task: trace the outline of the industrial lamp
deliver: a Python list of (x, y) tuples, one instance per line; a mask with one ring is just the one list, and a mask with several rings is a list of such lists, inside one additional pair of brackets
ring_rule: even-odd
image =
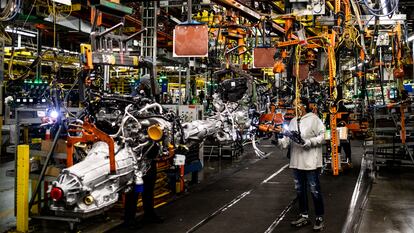
[(70, 6), (71, 4), (72, 6), (71, 0), (51, 0), (54, 2)]

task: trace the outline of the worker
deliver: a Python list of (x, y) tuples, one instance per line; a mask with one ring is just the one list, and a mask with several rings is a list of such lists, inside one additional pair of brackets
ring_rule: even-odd
[[(293, 170), (295, 186), (300, 213), (297, 219), (291, 222), (291, 226), (302, 227), (310, 224), (307, 194), (308, 185), (309, 186), (315, 209), (315, 213), (316, 219), (312, 230), (321, 231), (324, 227), (324, 207), (321, 189), (319, 180), (320, 170), (322, 166), (322, 145), (324, 138), (325, 127), (320, 118), (313, 113), (307, 98), (300, 98), (300, 103), (294, 101), (294, 105), (298, 110), (298, 115), (291, 120), (287, 131), (292, 132), (297, 131), (300, 136), (298, 140), (292, 137), (275, 138), (276, 143), (283, 148), (290, 146), (291, 151), (290, 156), (290, 163), (289, 167)], [(274, 130), (279, 133), (284, 131), (280, 127)], [(285, 135), (289, 132), (284, 132)]]
[[(348, 167), (351, 168), (352, 168), (352, 160), (351, 141), (349, 137), (348, 138), (340, 141), (340, 145), (338, 149), (338, 153), (339, 151), (340, 153), (343, 148), (348, 164)], [(337, 127), (346, 127), (346, 123), (343, 121), (342, 121), (338, 123)]]
[(152, 93), (152, 88), (150, 76), (149, 74), (144, 74), (140, 79), (138, 84), (133, 90), (131, 94), (132, 96), (141, 95), (147, 98), (154, 98), (156, 102), (159, 102), (160, 100), (160, 89), (157, 81), (154, 82), (155, 86), (155, 93)]
[(203, 104), (203, 103), (205, 96), (204, 90), (201, 90), (199, 93), (199, 102), (202, 106)]
[[(146, 223), (162, 223), (164, 220), (164, 218), (156, 214), (154, 207), (154, 191), (156, 180), (157, 173), (156, 160), (157, 155), (160, 153), (158, 145), (154, 143), (153, 145), (143, 149), (146, 151), (146, 155), (147, 159), (151, 160), (150, 167), (149, 169), (143, 177), (143, 187), (142, 200), (144, 213), (143, 222)], [(130, 192), (126, 193), (125, 198), (125, 202), (124, 225), (129, 228), (138, 228), (142, 226), (141, 222), (136, 222), (135, 217), (136, 217), (137, 201), (138, 203), (139, 192), (135, 192), (135, 190), (131, 190)], [(138, 94), (144, 97), (149, 98), (153, 97), (159, 100), (159, 87), (157, 83), (155, 83), (155, 88), (156, 92), (155, 95), (151, 95), (151, 85), (149, 75), (145, 75), (141, 78), (140, 83), (132, 95), (136, 95)]]
[[(352, 158), (351, 143), (350, 138), (345, 139), (347, 140), (342, 140), (340, 141), (340, 145), (338, 149), (339, 154), (343, 148), (345, 155), (348, 162), (348, 168), (352, 168)], [(339, 104), (338, 108), (338, 112), (342, 113), (341, 115), (340, 113), (340, 118), (337, 119), (338, 122), (337, 127), (346, 127), (346, 124), (349, 120), (349, 111), (345, 106), (343, 102), (341, 101)]]
[[(144, 223), (162, 223), (164, 220), (164, 218), (155, 213), (154, 206), (154, 190), (156, 179), (157, 173), (156, 162), (155, 158), (158, 154), (159, 150), (158, 146), (154, 146), (149, 148), (149, 150), (147, 154), (147, 158), (152, 160), (150, 167), (147, 172), (143, 177), (143, 188), (142, 199), (144, 214), (142, 221)], [(125, 203), (124, 224), (129, 228), (140, 228), (142, 224), (141, 222), (136, 222), (135, 217), (136, 217), (137, 201), (138, 203), (139, 192), (135, 192), (135, 190), (131, 190), (130, 192), (126, 193), (125, 198)]]

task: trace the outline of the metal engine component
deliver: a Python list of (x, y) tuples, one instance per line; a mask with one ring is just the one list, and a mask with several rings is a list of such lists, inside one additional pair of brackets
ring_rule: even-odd
[(213, 135), (217, 133), (217, 123), (216, 121), (208, 120), (196, 120), (196, 121), (185, 123), (182, 125), (184, 130), (184, 137), (185, 139), (198, 140), (202, 140), (207, 137)]
[[(213, 137), (220, 143), (224, 143), (239, 140), (242, 132), (250, 127), (250, 121), (248, 111), (248, 95), (238, 98), (237, 102), (222, 101), (219, 94), (214, 96), (214, 104), (217, 108), (216, 112), (205, 120), (199, 120), (182, 124), (178, 115), (173, 112), (164, 111), (161, 105), (145, 98), (110, 95), (111, 96), (99, 96), (99, 100), (88, 106), (89, 119), (96, 119), (96, 127), (100, 126), (104, 129), (111, 128), (105, 132), (113, 139), (115, 151), (115, 173), (111, 173), (109, 158), (109, 145), (101, 141), (94, 143), (84, 160), (62, 171), (59, 177), (51, 184), (49, 192), (53, 202), (50, 208), (58, 215), (85, 218), (101, 213), (109, 208), (118, 201), (119, 193), (129, 190), (134, 186), (139, 189), (143, 182), (142, 178), (150, 165), (150, 160), (164, 157), (169, 159), (175, 156), (175, 160), (185, 161), (181, 157), (186, 155), (174, 155), (174, 147), (179, 146), (190, 148), (192, 144), (201, 142), (207, 137)], [(237, 97), (241, 96), (241, 92), (236, 90)], [(228, 87), (235, 89), (230, 81)], [(104, 107), (109, 111), (101, 111)], [(155, 145), (156, 151), (152, 151)], [(113, 112), (107, 115), (106, 112)], [(88, 115), (84, 115), (87, 120)]]
[(96, 142), (84, 160), (62, 171), (57, 180), (52, 183), (50, 193), (54, 201), (50, 208), (58, 215), (84, 217), (95, 215), (107, 209), (117, 202), (119, 196), (118, 192), (134, 181), (134, 168), (137, 164), (137, 160), (134, 153), (130, 147), (125, 147), (119, 150), (119, 146), (115, 146), (115, 151), (119, 151), (116, 155), (116, 175), (111, 175), (110, 173), (108, 145), (103, 142)]

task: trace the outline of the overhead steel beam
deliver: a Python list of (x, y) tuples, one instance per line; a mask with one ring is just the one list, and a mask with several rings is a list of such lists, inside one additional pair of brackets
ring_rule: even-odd
[[(234, 9), (239, 11), (248, 18), (255, 20), (261, 20), (263, 17), (263, 15), (235, 0), (212, 0), (216, 3), (223, 6), (231, 7)], [(272, 27), (278, 31), (283, 33), (284, 35), (285, 31), (284, 27), (283, 27), (278, 24), (274, 22), (272, 22)], [(293, 35), (292, 38), (297, 39), (297, 37)]]

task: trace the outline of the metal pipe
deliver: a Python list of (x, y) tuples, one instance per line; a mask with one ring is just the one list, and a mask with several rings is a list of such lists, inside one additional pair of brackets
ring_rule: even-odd
[(110, 77), (110, 66), (108, 65), (104, 65), (104, 78), (103, 82), (104, 80), (103, 86), (104, 84), (104, 91), (107, 91), (108, 90), (108, 86)]
[(125, 39), (124, 38), (124, 42), (127, 42), (133, 38), (143, 33), (149, 29), (145, 28), (131, 35)]
[(153, 44), (152, 51), (152, 62), (153, 60), (152, 73), (151, 80), (152, 92), (154, 99), (158, 102), (160, 102), (161, 98), (160, 94), (160, 90), (155, 90), (160, 86), (156, 85), (157, 79), (156, 81), (157, 75), (157, 2), (159, 1), (152, 1), (153, 7), (153, 30), (153, 37), (152, 46)]
[(182, 79), (181, 73), (182, 67), (180, 63), (179, 65), (179, 88), (178, 86), (179, 93), (178, 91), (179, 95), (179, 104), (182, 105), (182, 93), (181, 89)]
[(125, 25), (124, 24), (122, 21), (121, 23), (119, 23), (108, 29), (104, 31), (99, 33), (93, 32), (91, 34), (95, 33), (96, 35), (96, 37), (100, 37), (104, 36), (113, 31)]
[(3, 96), (3, 89), (4, 71), (4, 40), (2, 39), (0, 39), (0, 154), (2, 154), (2, 132), (3, 114), (3, 103), (4, 105)]
[(34, 203), (34, 201), (39, 191), (40, 186), (45, 175), (46, 170), (48, 166), (50, 160), (53, 156), (54, 151), (62, 129), (63, 128), (62, 123), (60, 124), (55, 136), (51, 147), (46, 158), (44, 166), (43, 166), (37, 182), (36, 188), (33, 192), (32, 196), (29, 203), (29, 210), (31, 210), (32, 206)]
[[(38, 29), (37, 32), (37, 54), (39, 57), (42, 52), (42, 40), (41, 42), (42, 33), (41, 29)], [(36, 68), (36, 78), (39, 79), (41, 78), (42, 68), (41, 63), (40, 61)]]
[(187, 18), (188, 22), (191, 22), (192, 18), (192, 0), (188, 0), (187, 3), (187, 8), (188, 6), (187, 13)]
[(379, 59), (380, 61), (379, 68), (380, 82), (381, 94), (383, 105), (385, 105), (385, 101), (384, 92), (383, 83), (384, 79), (382, 64), (382, 47), (380, 47), (379, 50)]
[(191, 75), (191, 71), (190, 67), (191, 67), (190, 63), (191, 61), (189, 57), (188, 62), (188, 64), (186, 78), (186, 83), (185, 98), (186, 104), (192, 104), (190, 103), (191, 101), (190, 84)]

